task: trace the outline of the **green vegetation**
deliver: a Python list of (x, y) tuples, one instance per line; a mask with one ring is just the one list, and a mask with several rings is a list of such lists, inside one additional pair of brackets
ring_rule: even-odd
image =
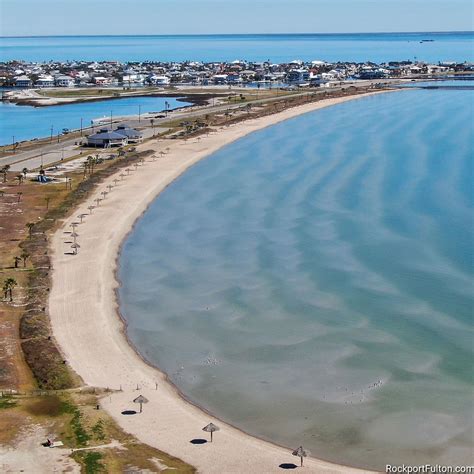
[(96, 440), (102, 441), (105, 439), (104, 424), (103, 420), (99, 420), (92, 428), (91, 430), (94, 434)]
[(70, 423), (71, 428), (74, 436), (73, 443), (78, 447), (85, 447), (91, 439), (91, 437), (86, 430), (83, 423), (83, 415), (77, 406), (72, 403), (68, 401), (64, 401), (61, 407), (64, 412), (72, 415)]
[(17, 404), (17, 402), (10, 396), (4, 396), (0, 397), (0, 409), (6, 409), (15, 407)]
[(93, 451), (86, 451), (84, 452), (78, 452), (73, 455), (73, 459), (74, 458), (84, 466), (85, 472), (87, 474), (94, 474), (104, 472), (106, 472), (106, 468), (102, 462), (103, 456), (101, 453)]

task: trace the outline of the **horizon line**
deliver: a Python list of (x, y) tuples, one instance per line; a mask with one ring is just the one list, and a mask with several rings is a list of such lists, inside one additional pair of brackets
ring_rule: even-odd
[(328, 32), (324, 33), (312, 32), (287, 33), (283, 32), (277, 33), (180, 33), (158, 34), (82, 34), (69, 34), (65, 35), (59, 34), (31, 35), (0, 35), (0, 38), (57, 38), (80, 37), (171, 37), (169, 36), (182, 37), (211, 36), (296, 36), (313, 36), (318, 35), (322, 36), (329, 35), (353, 35), (376, 34), (384, 35), (403, 34), (434, 34), (463, 33), (474, 34), (474, 30), (444, 30), (442, 31), (382, 31), (378, 32), (374, 31), (360, 32)]

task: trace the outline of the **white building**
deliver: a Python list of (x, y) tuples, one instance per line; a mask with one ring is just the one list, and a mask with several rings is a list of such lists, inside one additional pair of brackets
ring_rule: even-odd
[(55, 83), (57, 87), (72, 87), (76, 84), (75, 83), (74, 79), (69, 76), (63, 75), (62, 75), (55, 78)]
[(35, 84), (35, 87), (43, 88), (47, 88), (54, 87), (55, 83), (54, 84), (54, 79), (52, 76), (48, 75), (41, 75), (43, 76), (39, 76), (39, 77)]
[(166, 76), (160, 75), (153, 75), (149, 77), (149, 82), (154, 85), (157, 86), (166, 86), (170, 84), (170, 78)]

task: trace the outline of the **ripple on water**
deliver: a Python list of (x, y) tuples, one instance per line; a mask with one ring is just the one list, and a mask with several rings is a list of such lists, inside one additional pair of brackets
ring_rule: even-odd
[(361, 467), (381, 468), (387, 463), (471, 463), (472, 409), (473, 208), (472, 183), (472, 128), (464, 125), (473, 122), (470, 91), (412, 91), (363, 99), (302, 116), (251, 135), (227, 147), (189, 170), (154, 202), (127, 239), (121, 258), (121, 302), (131, 340), (150, 361), (163, 369), (188, 397), (225, 419), (250, 432), (289, 446), (305, 444), (316, 456)]

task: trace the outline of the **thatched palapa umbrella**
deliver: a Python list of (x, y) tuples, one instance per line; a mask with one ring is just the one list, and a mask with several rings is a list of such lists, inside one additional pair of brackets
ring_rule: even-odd
[(74, 250), (74, 255), (76, 255), (78, 251), (77, 249), (81, 247), (80, 246), (78, 243), (74, 242), (71, 246)]
[(300, 457), (301, 465), (302, 467), (303, 465), (303, 458), (308, 456), (309, 452), (310, 451), (305, 450), (301, 445), (300, 447), (293, 451), (292, 454), (292, 455)]
[(210, 440), (212, 443), (213, 439), (213, 432), (221, 430), (220, 429), (220, 428), (211, 422), (206, 426), (203, 428), (202, 429), (203, 431), (211, 433), (210, 434)]
[(135, 403), (139, 403), (140, 405), (140, 413), (142, 413), (142, 406), (145, 402), (145, 404), (149, 402), (149, 400), (145, 397), (142, 395), (140, 395), (132, 401)]

